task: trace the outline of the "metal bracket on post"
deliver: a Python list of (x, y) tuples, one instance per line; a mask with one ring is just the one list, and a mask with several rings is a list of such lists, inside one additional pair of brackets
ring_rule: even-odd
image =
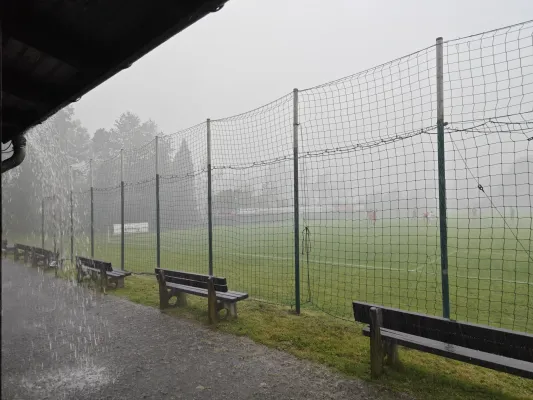
[(155, 162), (156, 184), (156, 265), (159, 269), (161, 264), (160, 261), (160, 200), (159, 196), (160, 190), (159, 162), (159, 151), (158, 153), (159, 145), (159, 136), (155, 136)]
[(444, 318), (450, 318), (449, 287), (447, 240), (447, 216), (446, 193), (445, 160), (444, 135), (444, 122), (443, 79), (443, 39), (440, 37), (436, 39), (436, 56), (437, 66), (436, 70), (437, 76), (437, 136), (438, 158), (439, 216), (440, 230), (441, 264), (442, 297)]
[(296, 314), (300, 314), (300, 273), (299, 228), (299, 176), (298, 171), (299, 167), (298, 158), (298, 128), (299, 124), (298, 119), (298, 89), (293, 89), (293, 158), (294, 180), (294, 255), (295, 277), (295, 308)]
[(123, 148), (120, 151), (120, 170), (121, 192), (121, 270), (124, 270), (125, 262), (124, 264), (125, 256), (124, 252), (125, 250), (124, 245), (125, 241), (124, 218), (124, 183), (123, 170), (124, 172), (123, 163)]

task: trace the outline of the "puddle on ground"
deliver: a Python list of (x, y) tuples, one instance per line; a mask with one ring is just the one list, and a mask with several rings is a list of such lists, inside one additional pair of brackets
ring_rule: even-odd
[(67, 393), (73, 391), (86, 391), (92, 389), (96, 389), (109, 383), (112, 378), (105, 367), (95, 365), (91, 363), (47, 371), (42, 373), (32, 374), (32, 376), (26, 376), (21, 379), (21, 385), (29, 392), (44, 397), (51, 394)]

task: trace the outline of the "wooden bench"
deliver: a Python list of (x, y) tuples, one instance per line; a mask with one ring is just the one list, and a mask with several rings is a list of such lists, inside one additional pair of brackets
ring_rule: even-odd
[(79, 256), (76, 256), (76, 260), (77, 280), (80, 284), (85, 276), (90, 276), (93, 281), (100, 281), (100, 288), (103, 290), (108, 287), (111, 282), (115, 288), (119, 288), (124, 287), (124, 278), (131, 275), (131, 272), (112, 269), (112, 263)]
[(35, 267), (40, 266), (46, 268), (59, 268), (59, 253), (37, 247), (33, 247), (32, 256), (32, 266)]
[(31, 257), (33, 251), (33, 247), (31, 246), (16, 243), (14, 247), (14, 261), (19, 261), (20, 253), (24, 254), (23, 255), (24, 264), (25, 262), (26, 264)]
[(455, 321), (433, 316), (360, 302), (353, 302), (353, 308), (355, 320), (370, 325), (363, 329), (363, 334), (370, 337), (371, 355), (371, 371), (372, 377), (377, 377), (382, 374), (384, 358), (387, 364), (392, 365), (399, 363), (397, 349), (398, 345), (481, 366), (519, 376), (533, 379), (533, 335), (514, 331), (475, 324)]
[(7, 254), (10, 253), (14, 253), (14, 247), (9, 247), (8, 245), (8, 241), (5, 239), (3, 239), (2, 242), (2, 255), (7, 258)]
[[(171, 306), (183, 306), (187, 305), (186, 294), (209, 298), (210, 294), (214, 304), (213, 313), (216, 314), (216, 318), (211, 313), (211, 306), (210, 309), (210, 319), (215, 319), (220, 318), (220, 311), (225, 309), (229, 318), (237, 318), (237, 312), (236, 303), (241, 300), (248, 298), (248, 294), (233, 291), (229, 291), (226, 278), (216, 277), (211, 277), (206, 275), (156, 268), (155, 273), (159, 284), (160, 308), (165, 309)], [(172, 297), (177, 297), (173, 305), (170, 301)]]

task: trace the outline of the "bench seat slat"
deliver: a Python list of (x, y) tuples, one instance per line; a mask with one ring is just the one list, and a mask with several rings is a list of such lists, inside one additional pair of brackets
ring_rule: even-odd
[(130, 276), (131, 274), (131, 272), (119, 270), (114, 270), (110, 271), (107, 271), (108, 274), (111, 273), (117, 276), (122, 277)]
[[(471, 349), (413, 335), (384, 328), (380, 328), (381, 336), (386, 339), (391, 340), (400, 345), (410, 348), (427, 352), (452, 359), (466, 362), (488, 368), (517, 375), (523, 377), (533, 379), (533, 363)], [(365, 327), (362, 333), (366, 336), (370, 336), (370, 327)]]
[[(184, 285), (177, 284), (170, 282), (166, 282), (166, 286), (185, 293), (196, 295), (203, 297), (208, 297), (208, 290)], [(220, 300), (224, 300), (230, 302), (234, 302), (248, 298), (248, 293), (230, 292), (216, 292), (216, 297)]]

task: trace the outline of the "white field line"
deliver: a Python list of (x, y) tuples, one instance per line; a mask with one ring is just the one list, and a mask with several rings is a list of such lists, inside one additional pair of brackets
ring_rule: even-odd
[[(315, 264), (321, 264), (337, 266), (342, 266), (355, 267), (365, 269), (370, 269), (390, 271), (407, 271), (399, 268), (390, 268), (374, 266), (359, 264), (339, 263), (335, 262), (325, 261), (309, 260)], [(227, 254), (246, 257), (251, 257), (278, 260), (291, 261), (295, 260), (293, 258), (273, 256), (267, 255), (256, 254), (242, 253), (225, 253)], [(409, 272), (414, 272), (414, 270), (406, 270)]]
[[(415, 269), (414, 271), (419, 272), (423, 269), (426, 268), (427, 265), (432, 265), (437, 264), (437, 261), (440, 260), (440, 254), (439, 256), (434, 258), (433, 260), (428, 262), (425, 264), (423, 264)], [(448, 253), (448, 256), (456, 254), (459, 251), (455, 250), (450, 253)]]
[[(463, 279), (482, 280), (498, 282), (502, 282), (516, 284), (520, 284), (524, 285), (533, 286), (533, 281), (529, 282), (523, 281), (508, 280), (495, 278), (485, 277), (469, 276), (459, 275), (455, 275), (451, 274), (450, 277), (462, 278)], [(440, 275), (440, 274), (433, 272), (431, 272), (427, 274), (430, 275)]]
[[(340, 266), (345, 266), (361, 268), (366, 269), (373, 269), (399, 271), (406, 271), (398, 268), (388, 268), (380, 267), (358, 264), (338, 263), (325, 261), (321, 261), (309, 260), (312, 262), (318, 264), (322, 264)], [(458, 278), (485, 280), (518, 284), (533, 285), (533, 282), (517, 281), (509, 280), (505, 280), (494, 278), (477, 277), (457, 275), (451, 275)], [(247, 257), (251, 257), (280, 260), (291, 261), (294, 259), (293, 258), (273, 256), (257, 254), (241, 253), (227, 253), (227, 254)], [(416, 269), (408, 269), (407, 272), (416, 272), (418, 268)], [(437, 275), (437, 273), (431, 272), (428, 274)]]

